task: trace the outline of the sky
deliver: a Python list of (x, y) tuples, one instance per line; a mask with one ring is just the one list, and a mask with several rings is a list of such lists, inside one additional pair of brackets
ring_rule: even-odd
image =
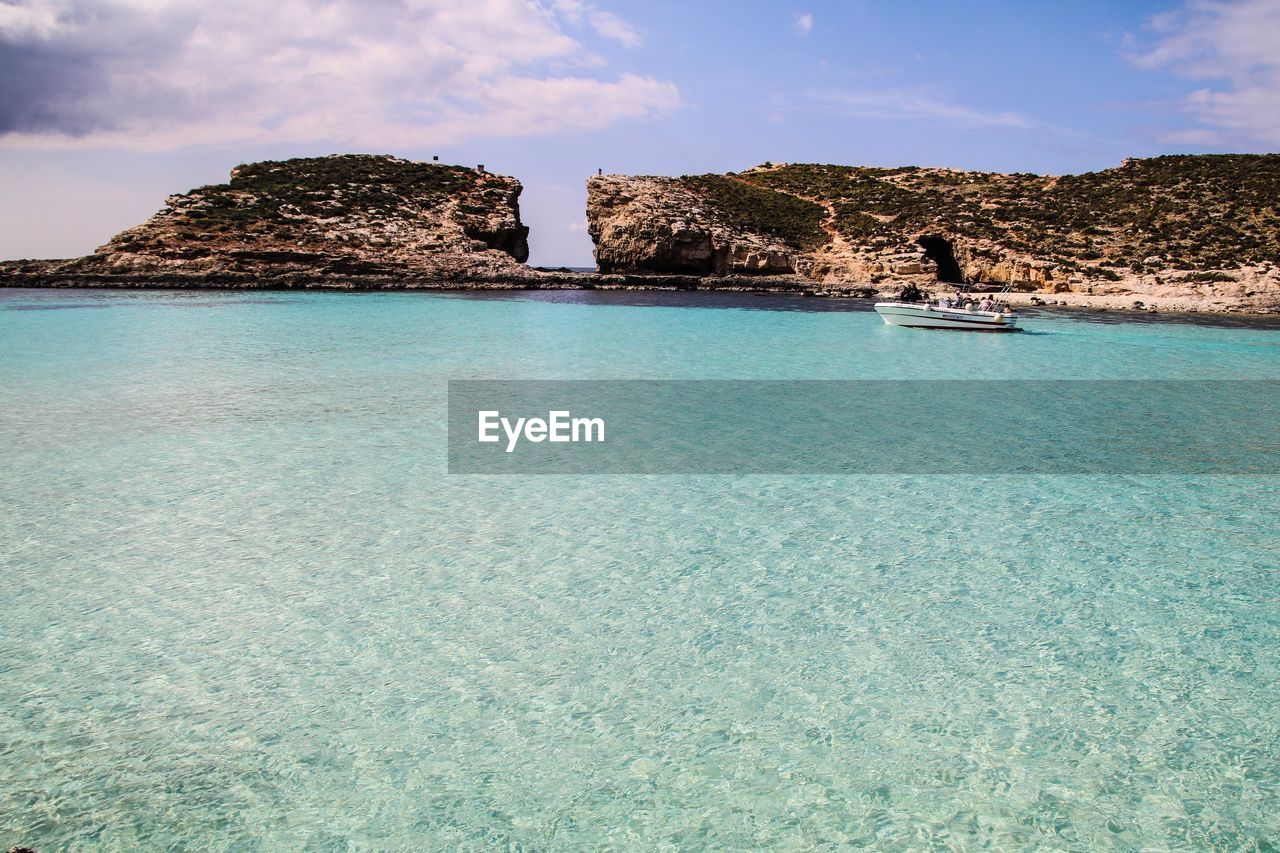
[(384, 153), (485, 167), (520, 178), (533, 265), (592, 266), (592, 247), (584, 223), (585, 181), (594, 172), (678, 175), (743, 169), (767, 161), (889, 166), (914, 165), (1060, 174), (1111, 168), (1132, 155), (1280, 151), (1280, 0), (1077, 0), (1071, 3), (981, 0), (830, 0), (267, 0), (0, 0), (0, 259), (80, 256), (155, 212), (170, 193), (224, 180), (240, 162), (350, 152)]

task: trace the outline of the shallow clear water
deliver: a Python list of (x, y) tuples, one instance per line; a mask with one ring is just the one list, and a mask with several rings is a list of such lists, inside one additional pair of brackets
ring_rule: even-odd
[(515, 295), (0, 292), (0, 843), (56, 849), (163, 847), (293, 849), (866, 846), (890, 847), (1267, 848), (1280, 834), (1280, 489), (1273, 478), (1163, 476), (451, 477), (445, 474), (445, 380), (452, 378), (1280, 378), (1280, 330), (1260, 324), (1198, 325), (1109, 316), (1034, 314), (1024, 335), (959, 335), (888, 328), (859, 305), (770, 298), (579, 294)]

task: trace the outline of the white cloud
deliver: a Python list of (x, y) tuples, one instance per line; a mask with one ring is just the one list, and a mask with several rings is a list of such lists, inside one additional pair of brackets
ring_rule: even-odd
[(1185, 95), (1180, 107), (1202, 126), (1168, 135), (1167, 141), (1206, 145), (1280, 146), (1280, 0), (1241, 0), (1235, 3), (1218, 0), (1191, 0), (1177, 10), (1153, 17), (1147, 25), (1155, 40), (1149, 49), (1130, 58), (1142, 68), (1167, 70), (1180, 77), (1207, 84)]
[(802, 35), (807, 35), (812, 31), (814, 22), (813, 17), (811, 13), (806, 12), (797, 15), (795, 22), (795, 29)]
[(0, 0), (0, 144), (16, 147), (114, 146), (149, 149), (179, 148), (197, 144), (322, 143), (383, 148), (446, 144), (480, 136), (513, 136), (604, 127), (621, 120), (665, 114), (681, 106), (675, 84), (636, 74), (609, 74), (601, 59), (565, 30), (581, 19), (599, 35), (632, 47), (640, 39), (623, 19), (576, 0), (393, 0), (371, 3), (358, 0), (217, 0)]
[(628, 47), (635, 47), (642, 43), (638, 33), (624, 20), (615, 14), (599, 9), (583, 0), (554, 0), (554, 9), (567, 20), (578, 25), (587, 24), (600, 36), (614, 40)]
[(815, 93), (810, 97), (828, 109), (849, 117), (894, 120), (927, 120), (965, 127), (990, 127), (1031, 128), (1036, 124), (1020, 114), (1006, 111), (983, 111), (912, 90), (892, 89), (826, 92)]

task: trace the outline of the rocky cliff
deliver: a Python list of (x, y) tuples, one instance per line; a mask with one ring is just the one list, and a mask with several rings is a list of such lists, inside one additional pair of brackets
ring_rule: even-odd
[(1049, 293), (1070, 304), (1208, 311), (1280, 312), (1280, 155), (1183, 156), (1136, 160), (1103, 172), (1057, 177), (904, 167), (895, 169), (768, 164), (736, 174), (671, 177), (599, 176), (588, 181), (588, 228), (595, 245), (599, 274), (533, 270), (526, 265), (528, 231), (519, 217), (520, 182), (482, 170), (369, 155), (339, 155), (240, 165), (226, 182), (173, 196), (148, 222), (121, 233), (87, 257), (67, 260), (0, 262), (0, 286), (80, 286), (305, 288), (650, 288), (772, 290), (829, 295), (893, 293), (906, 282), (1011, 283), (1027, 302)]
[(1008, 283), (1026, 292), (1175, 297), (1191, 306), (1217, 310), (1280, 311), (1280, 155), (1206, 155), (1130, 160), (1114, 170), (1060, 177), (911, 167), (886, 169), (822, 165), (765, 165), (736, 174), (687, 176), (681, 178), (602, 176), (588, 182), (588, 224), (601, 270), (738, 275), (791, 274), (834, 293), (871, 284), (888, 291), (906, 282)]
[(718, 204), (708, 179), (608, 176), (591, 178), (588, 185), (588, 230), (596, 246), (597, 269), (601, 272), (643, 271), (703, 275), (792, 273), (807, 270), (806, 249), (816, 248), (825, 236), (819, 227), (795, 232), (770, 226), (792, 219), (820, 221), (822, 209), (811, 202), (744, 183), (734, 189), (743, 196), (737, 208), (753, 213), (748, 217), (735, 216), (735, 208)]
[(518, 203), (522, 184), (512, 178), (458, 166), (414, 162), (387, 156), (339, 155), (242, 165), (232, 170), (228, 183), (202, 187), (168, 198), (165, 207), (143, 224), (120, 233), (90, 256), (66, 261), (9, 262), (0, 266), (0, 277), (20, 284), (24, 279), (120, 282), (136, 284), (229, 283), (277, 284), (341, 282), (384, 279), (398, 282), (507, 280), (536, 275), (523, 264), (528, 255), (527, 228), (521, 224)]

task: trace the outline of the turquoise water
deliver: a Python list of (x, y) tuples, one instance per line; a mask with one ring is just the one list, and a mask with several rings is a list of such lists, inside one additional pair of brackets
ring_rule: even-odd
[(665, 297), (578, 294), (520, 295), (0, 292), (0, 844), (55, 849), (750, 848), (754, 847), (1274, 849), (1280, 826), (1280, 496), (1275, 478), (1163, 476), (449, 477), (445, 472), (445, 380), (452, 378), (1280, 378), (1280, 329), (1039, 314), (1022, 335), (959, 335), (886, 328), (875, 315), (846, 305), (757, 297)]

